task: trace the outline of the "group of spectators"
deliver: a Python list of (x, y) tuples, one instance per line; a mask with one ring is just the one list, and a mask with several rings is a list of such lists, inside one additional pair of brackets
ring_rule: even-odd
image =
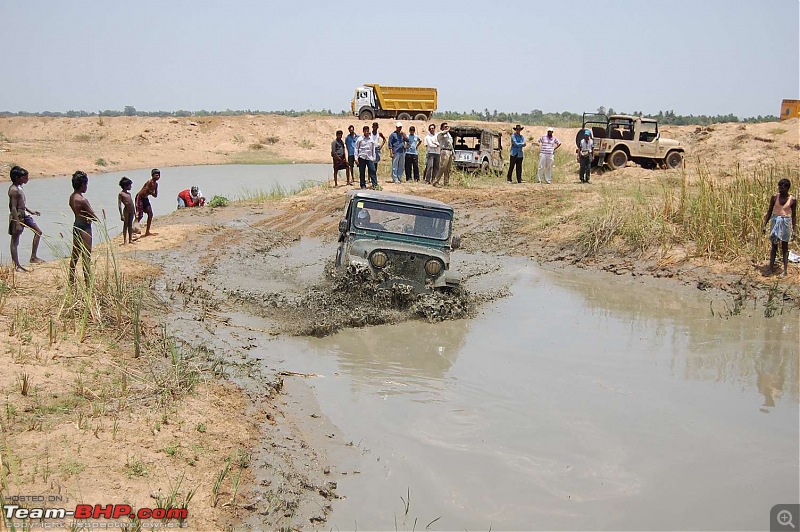
[[(392, 183), (400, 183), (405, 175), (405, 181), (420, 181), (420, 173), (418, 148), (424, 141), (427, 152), (426, 162), (422, 177), (425, 182), (437, 186), (448, 186), (453, 156), (453, 140), (446, 122), (440, 125), (441, 130), (437, 133), (435, 124), (428, 125), (428, 133), (424, 139), (417, 135), (415, 126), (410, 126), (408, 134), (404, 132), (402, 122), (397, 122), (395, 131), (390, 134), (388, 140), (389, 153), (392, 161), (391, 172)], [(377, 166), (381, 159), (381, 152), (388, 142), (377, 122), (373, 122), (371, 130), (367, 124), (363, 126), (361, 135), (356, 135), (354, 125), (348, 126), (348, 134), (343, 140), (343, 131), (337, 130), (335, 139), (331, 145), (331, 156), (333, 160), (333, 172), (334, 186), (338, 186), (338, 174), (341, 169), (346, 171), (346, 185), (355, 184), (355, 167), (358, 167), (360, 188), (367, 188), (366, 178), (368, 174), (373, 189), (380, 189), (377, 177)]]
[[(408, 134), (404, 133), (402, 122), (397, 122), (395, 131), (389, 135), (388, 143), (377, 122), (373, 122), (371, 130), (367, 124), (363, 126), (361, 135), (357, 135), (353, 125), (348, 126), (348, 135), (343, 138), (343, 130), (336, 131), (336, 137), (331, 146), (334, 186), (338, 187), (338, 175), (341, 170), (346, 171), (346, 185), (354, 185), (356, 164), (359, 172), (359, 184), (362, 189), (367, 187), (366, 177), (369, 176), (372, 188), (379, 189), (377, 170), (383, 148), (388, 144), (391, 161), (391, 175), (393, 183), (400, 183), (405, 176), (405, 181), (420, 181), (419, 153), (418, 149), (424, 142), (426, 150), (425, 168), (422, 174), (424, 181), (435, 186), (448, 186), (453, 159), (453, 140), (447, 123), (442, 123), (437, 134), (435, 123), (428, 126), (428, 134), (423, 138), (417, 135), (415, 126), (410, 126)], [(554, 127), (548, 127), (545, 135), (538, 139), (539, 157), (537, 177), (539, 183), (551, 184), (555, 152), (562, 144), (554, 134)], [(522, 134), (523, 126), (515, 125), (511, 140), (510, 161), (506, 181), (513, 183), (512, 177), (516, 174), (516, 182), (521, 184), (524, 153), (527, 142)], [(576, 152), (576, 158), (580, 166), (580, 182), (589, 183), (594, 144), (589, 130), (585, 130), (585, 138), (581, 140)]]

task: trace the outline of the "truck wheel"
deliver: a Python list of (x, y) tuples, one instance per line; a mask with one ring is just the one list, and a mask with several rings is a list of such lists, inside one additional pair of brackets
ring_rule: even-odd
[(371, 110), (365, 109), (366, 110), (362, 110), (359, 114), (359, 119), (363, 121), (367, 121), (372, 120), (374, 119), (374, 115)]
[(616, 170), (625, 167), (628, 161), (628, 157), (625, 151), (621, 150), (616, 150), (611, 153), (607, 161), (612, 170)]
[(668, 153), (665, 159), (665, 163), (667, 168), (674, 169), (681, 167), (683, 163), (683, 155), (681, 152), (673, 151)]
[(414, 116), (414, 120), (419, 121), (426, 121), (428, 118), (426, 114), (422, 113), (419, 113)]
[(397, 119), (401, 121), (410, 121), (411, 119), (411, 115), (408, 113), (403, 112), (403, 113), (398, 114)]

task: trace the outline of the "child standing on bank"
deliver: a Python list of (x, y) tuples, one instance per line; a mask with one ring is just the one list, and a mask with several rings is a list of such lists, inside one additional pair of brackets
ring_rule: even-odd
[(132, 188), (132, 182), (128, 177), (124, 177), (120, 180), (119, 185), (122, 189), (118, 196), (118, 207), (123, 225), (122, 233), (123, 239), (123, 245), (134, 242), (133, 235), (133, 223), (135, 215), (135, 207), (133, 199), (130, 192)]
[(778, 187), (778, 193), (772, 196), (764, 221), (762, 232), (766, 234), (767, 224), (771, 223), (770, 233), (769, 237), (771, 242), (770, 262), (768, 275), (772, 275), (777, 253), (778, 242), (781, 246), (783, 263), (783, 271), (780, 277), (786, 277), (788, 268), (788, 244), (793, 235), (796, 235), (796, 199), (788, 193), (792, 183), (786, 178), (779, 180)]

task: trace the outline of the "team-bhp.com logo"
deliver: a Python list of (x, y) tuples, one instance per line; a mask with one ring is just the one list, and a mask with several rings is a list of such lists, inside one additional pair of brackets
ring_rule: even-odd
[(68, 510), (64, 508), (28, 508), (12, 504), (5, 504), (3, 508), (4, 517), (9, 520), (42, 519), (63, 519), (72, 518), (78, 520), (136, 518), (140, 520), (154, 519), (159, 520), (169, 520), (174, 519), (184, 523), (188, 516), (188, 510), (184, 508), (141, 508), (134, 510), (130, 505), (124, 504), (95, 505), (77, 504), (74, 510)]

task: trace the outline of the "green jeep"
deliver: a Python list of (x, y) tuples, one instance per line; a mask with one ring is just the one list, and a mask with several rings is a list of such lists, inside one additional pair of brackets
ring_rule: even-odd
[(415, 196), (363, 190), (355, 190), (348, 193), (344, 216), (339, 223), (339, 242), (335, 262), (336, 269), (364, 271), (383, 288), (394, 288), (398, 286), (409, 286), (417, 293), (458, 286), (461, 282), (457, 275), (450, 271), (450, 251), (459, 247), (459, 238), (452, 235), (453, 208), (443, 202)]

